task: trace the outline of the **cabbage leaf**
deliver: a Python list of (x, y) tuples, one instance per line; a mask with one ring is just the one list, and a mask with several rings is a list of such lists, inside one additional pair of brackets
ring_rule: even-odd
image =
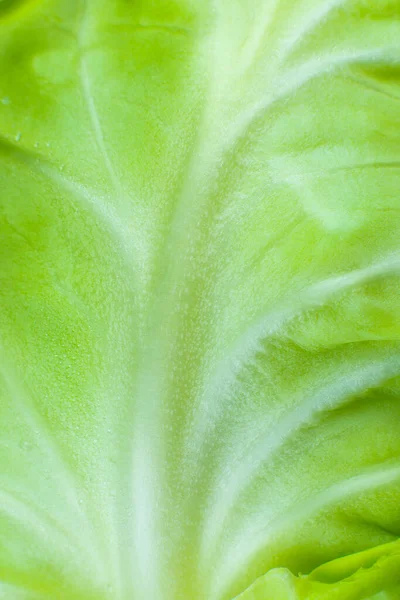
[(0, 599), (21, 600), (396, 600), (400, 591), (400, 0), (0, 0)]

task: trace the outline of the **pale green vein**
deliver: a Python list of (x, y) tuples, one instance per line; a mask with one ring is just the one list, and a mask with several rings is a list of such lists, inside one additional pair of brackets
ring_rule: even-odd
[[(89, 5), (88, 0), (84, 0), (84, 11), (82, 15), (77, 37), (79, 57), (79, 78), (83, 94), (99, 153), (107, 172), (114, 191), (115, 197), (105, 196), (103, 201), (89, 194), (85, 193), (92, 206), (98, 209), (100, 215), (107, 218), (112, 226), (112, 230), (118, 241), (122, 246), (128, 263), (137, 276), (139, 272), (138, 263), (138, 256), (143, 253), (145, 243), (137, 228), (131, 225), (132, 221), (129, 215), (129, 199), (122, 185), (107, 147), (104, 130), (97, 107), (87, 60), (89, 49), (86, 45), (86, 40), (89, 28)], [(116, 202), (116, 208), (111, 205)]]
[[(48, 513), (46, 509), (38, 506), (30, 500), (20, 498), (15, 491), (8, 490), (1, 486), (0, 489), (0, 512), (8, 515), (15, 521), (17, 526), (27, 528), (33, 531), (43, 543), (47, 546), (52, 543), (56, 549), (64, 548), (64, 552), (72, 553), (75, 557), (77, 551), (83, 556), (87, 556), (92, 563), (93, 558), (87, 548), (82, 545), (82, 538), (74, 536), (73, 532), (75, 528), (72, 526), (66, 526), (53, 517)], [(95, 563), (90, 566), (96, 573), (97, 567)], [(101, 575), (101, 570), (98, 570), (98, 575)]]
[(98, 147), (111, 180), (118, 197), (122, 198), (124, 194), (107, 149), (105, 141), (104, 134), (99, 115), (94, 98), (91, 80), (87, 64), (86, 49), (86, 39), (89, 22), (88, 17), (88, 5), (87, 0), (85, 2), (85, 10), (81, 21), (81, 25), (78, 32), (79, 62), (80, 67), (79, 72), (83, 92)]
[[(206, 515), (203, 530), (203, 554), (204, 558), (212, 556), (230, 512), (240, 500), (240, 496), (252, 483), (263, 467), (271, 458), (272, 454), (284, 445), (290, 437), (296, 435), (302, 426), (313, 422), (318, 414), (326, 410), (331, 410), (350, 400), (356, 395), (364, 391), (378, 386), (400, 373), (400, 356), (395, 356), (365, 366), (340, 376), (333, 382), (306, 398), (275, 423), (270, 423), (268, 429), (257, 437), (244, 456), (238, 458), (238, 467), (229, 472), (228, 479), (223, 473), (218, 473), (215, 478), (215, 487), (219, 491), (212, 496), (210, 503), (210, 512)], [(260, 506), (259, 514), (263, 514)]]
[(302, 23), (298, 18), (295, 24), (293, 24), (291, 33), (285, 36), (284, 42), (279, 49), (279, 64), (283, 64), (305, 39), (312, 34), (320, 26), (325, 24), (332, 12), (344, 5), (349, 0), (327, 0), (329, 1), (319, 3), (315, 6), (313, 6), (314, 10), (311, 14), (306, 13), (304, 21)]
[(102, 225), (105, 225), (107, 229), (114, 238), (118, 246), (122, 250), (128, 265), (132, 267), (132, 233), (128, 225), (118, 214), (111, 202), (111, 196), (90, 188), (85, 184), (75, 181), (62, 172), (59, 167), (48, 160), (41, 155), (11, 140), (4, 136), (0, 136), (0, 149), (5, 151), (6, 155), (10, 155), (20, 163), (25, 165), (35, 173), (42, 174), (66, 193), (66, 200), (71, 203), (71, 196), (77, 200), (83, 201), (83, 205), (96, 215)]
[(293, 319), (301, 314), (322, 306), (336, 297), (356, 287), (381, 278), (400, 275), (400, 256), (394, 255), (363, 268), (339, 275), (333, 276), (312, 285), (287, 299), (282, 299), (281, 306), (261, 316), (239, 336), (232, 348), (228, 349), (211, 376), (205, 383), (204, 391), (194, 409), (192, 423), (188, 431), (187, 440), (186, 459), (187, 484), (195, 484), (196, 480), (193, 476), (198, 470), (204, 444), (214, 435), (220, 419), (223, 418), (225, 405), (229, 402), (232, 391), (238, 382), (238, 377), (248, 364), (252, 364), (254, 356), (259, 352), (264, 352), (263, 340), (276, 334)]
[(322, 177), (337, 173), (368, 170), (379, 170), (381, 169), (396, 170), (400, 168), (400, 161), (373, 161), (375, 162), (355, 163), (347, 165), (339, 165), (335, 167), (323, 168), (317, 170), (305, 171), (291, 175), (288, 180), (292, 182), (297, 181), (305, 180), (310, 176)]
[(87, 554), (91, 556), (97, 571), (101, 572), (104, 568), (103, 562), (99, 555), (90, 520), (87, 514), (83, 512), (80, 502), (75, 478), (63, 457), (60, 449), (45, 425), (41, 416), (29, 395), (23, 388), (14, 370), (3, 349), (0, 346), (1, 370), (4, 382), (9, 390), (15, 406), (19, 409), (21, 416), (27, 424), (37, 439), (37, 444), (45, 453), (49, 461), (53, 466), (53, 471), (67, 504), (74, 508), (74, 515), (78, 519), (71, 524), (73, 528), (79, 523), (83, 534), (88, 541)]
[(257, 56), (260, 52), (264, 41), (268, 34), (268, 33), (275, 23), (274, 19), (276, 10), (279, 5), (279, 0), (275, 0), (272, 2), (264, 2), (261, 8), (261, 12), (257, 12), (255, 19), (256, 21), (252, 33), (248, 38), (242, 52), (240, 71), (242, 75), (244, 74), (257, 63)]
[(277, 91), (268, 94), (242, 112), (236, 122), (231, 128), (231, 132), (224, 141), (224, 148), (231, 148), (246, 135), (250, 128), (259, 120), (265, 117), (266, 113), (275, 105), (289, 98), (308, 84), (320, 77), (338, 72), (343, 66), (362, 63), (369, 64), (385, 60), (389, 62), (391, 57), (385, 52), (377, 52), (372, 49), (352, 54), (338, 53), (334, 56), (326, 55), (318, 56), (308, 61), (303, 65), (283, 72), (281, 76), (275, 80), (270, 88)]
[(294, 528), (296, 524), (307, 521), (311, 516), (316, 516), (330, 507), (337, 505), (348, 498), (395, 483), (400, 480), (400, 465), (391, 463), (379, 464), (365, 472), (335, 483), (323, 491), (310, 495), (305, 501), (293, 504), (282, 513), (274, 516), (261, 528), (241, 530), (228, 549), (221, 554), (222, 558), (214, 572), (211, 588), (210, 598), (221, 598), (225, 589), (230, 585), (233, 572), (236, 576), (240, 571), (244, 571), (253, 558), (257, 553), (290, 528)]

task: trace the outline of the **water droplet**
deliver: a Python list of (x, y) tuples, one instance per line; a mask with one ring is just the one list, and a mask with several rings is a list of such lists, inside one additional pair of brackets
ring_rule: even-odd
[(15, 137), (15, 141), (18, 142), (21, 140), (22, 136), (21, 132), (18, 132), (16, 136)]
[(1, 99), (1, 103), (4, 105), (8, 105), (12, 103), (11, 102), (9, 98), (7, 97), (5, 97)]
[(34, 145), (35, 148), (38, 148), (39, 147), (39, 143), (37, 142), (35, 142)]
[(50, 147), (50, 143), (48, 141), (46, 144), (46, 147), (50, 148), (48, 147)]

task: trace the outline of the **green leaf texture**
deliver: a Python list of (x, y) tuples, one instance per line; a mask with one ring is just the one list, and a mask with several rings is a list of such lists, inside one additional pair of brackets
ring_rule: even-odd
[(0, 0), (0, 600), (285, 600), (397, 600), (400, 593), (400, 0)]

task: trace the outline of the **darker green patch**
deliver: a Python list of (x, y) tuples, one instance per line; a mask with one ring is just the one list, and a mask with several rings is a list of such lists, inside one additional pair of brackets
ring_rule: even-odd
[(400, 63), (398, 64), (386, 64), (370, 66), (366, 66), (363, 70), (364, 74), (374, 79), (383, 83), (388, 83), (398, 85), (400, 85)]
[(359, 17), (366, 19), (377, 21), (388, 20), (395, 20), (400, 19), (400, 6), (398, 0), (381, 0), (377, 3), (376, 0), (360, 0), (359, 4), (355, 4), (354, 9)]
[(0, 0), (0, 21), (5, 18), (14, 16), (20, 13), (24, 9), (37, 3), (39, 0)]
[(24, 4), (26, 4), (27, 0), (0, 0), (0, 18), (7, 15), (15, 10), (19, 8)]

